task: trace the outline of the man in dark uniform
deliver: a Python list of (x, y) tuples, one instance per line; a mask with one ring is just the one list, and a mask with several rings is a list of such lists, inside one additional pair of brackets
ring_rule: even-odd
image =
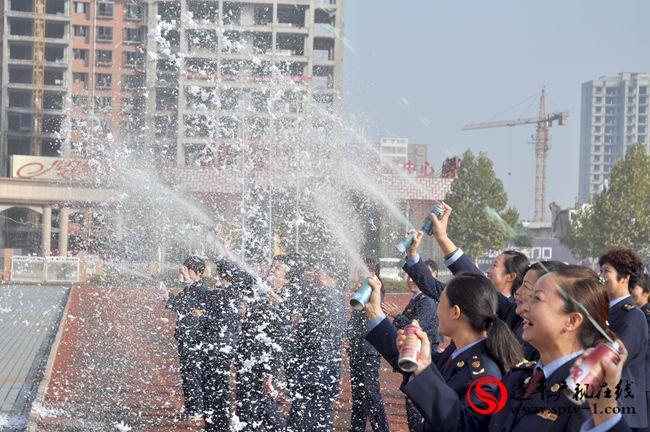
[[(408, 290), (413, 296), (405, 308), (401, 313), (395, 304), (391, 303), (383, 303), (382, 308), (386, 315), (392, 318), (394, 326), (398, 329), (403, 329), (414, 320), (417, 320), (422, 330), (426, 332), (431, 342), (432, 350), (436, 350), (439, 341), (437, 307), (436, 301), (422, 293), (412, 279), (407, 274), (406, 279)], [(422, 418), (417, 409), (410, 399), (405, 398), (407, 417), (410, 431), (415, 432), (421, 425)]]
[(343, 289), (341, 282), (342, 278), (330, 270), (341, 267), (329, 260), (325, 260), (316, 268), (310, 267), (308, 277), (311, 281), (305, 294), (306, 300), (301, 319), (297, 339), (301, 361), (297, 368), (300, 380), (293, 398), (287, 430), (292, 432), (333, 431), (333, 403), (340, 390), (340, 378), (343, 334), (345, 329), (345, 313)]
[(630, 295), (629, 287), (634, 287), (639, 279), (643, 277), (643, 264), (639, 256), (633, 250), (626, 248), (613, 248), (599, 258), (600, 273), (606, 287), (609, 299), (609, 314), (608, 321), (611, 329), (623, 342), (628, 352), (628, 356), (620, 383), (622, 388), (630, 384), (632, 398), (622, 396), (619, 400), (623, 415), (627, 423), (633, 430), (644, 431), (648, 429), (648, 411), (646, 389), (646, 357), (648, 346), (648, 323), (645, 315), (634, 303)]
[(238, 314), (241, 304), (241, 294), (245, 286), (252, 284), (252, 280), (246, 273), (239, 271), (238, 266), (223, 258), (217, 260), (215, 264), (215, 273), (216, 285), (206, 293), (206, 315), (203, 321), (204, 345), (203, 353), (204, 379), (205, 428), (206, 432), (217, 432), (229, 429), (231, 406), (230, 371), (231, 364), (235, 357), (239, 327)]
[(202, 338), (201, 325), (205, 312), (205, 295), (208, 289), (201, 277), (205, 269), (205, 262), (197, 256), (191, 256), (183, 264), (180, 270), (181, 275), (186, 284), (182, 291), (176, 295), (166, 292), (160, 294), (166, 299), (166, 307), (176, 312), (177, 316), (175, 335), (177, 342), (182, 383), (185, 400), (185, 411), (179, 418), (183, 420), (191, 419), (197, 420), (202, 418), (204, 412), (203, 389), (203, 369), (201, 351)]
[(268, 430), (283, 430), (286, 425), (277, 405), (273, 383), (284, 362), (284, 351), (286, 347), (286, 336), (290, 334), (291, 318), (284, 304), (286, 299), (288, 281), (286, 277), (288, 268), (285, 256), (275, 256), (265, 284), (255, 287), (243, 322), (238, 355), (237, 386), (237, 404), (238, 430), (249, 431), (257, 431), (264, 428)]

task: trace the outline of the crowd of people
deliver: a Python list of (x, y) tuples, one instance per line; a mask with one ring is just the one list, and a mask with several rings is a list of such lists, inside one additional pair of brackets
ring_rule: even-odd
[[(403, 377), (400, 389), (405, 395), (405, 409), (410, 431), (648, 431), (650, 406), (650, 332), (649, 278), (639, 255), (631, 249), (613, 246), (598, 259), (599, 274), (587, 267), (552, 261), (532, 262), (518, 251), (503, 251), (483, 274), (474, 263), (446, 234), (452, 211), (445, 203), (443, 216), (430, 215), (435, 240), (445, 256), (445, 264), (454, 276), (446, 286), (437, 277), (437, 263), (423, 260), (418, 253), (424, 232), (410, 230), (413, 240), (406, 254), (403, 268), (411, 300), (403, 310), (387, 301), (377, 262), (366, 261), (368, 275), (348, 276), (345, 263), (326, 252), (315, 258), (297, 255), (275, 256), (264, 278), (256, 277), (232, 259), (219, 256), (213, 266), (214, 282), (208, 286), (203, 277), (207, 262), (195, 256), (188, 258), (179, 271), (184, 285), (179, 293), (161, 292), (168, 308), (177, 312), (176, 334), (185, 403), (182, 419), (204, 419), (205, 430), (330, 431), (334, 429), (334, 402), (341, 389), (342, 353), (348, 353), (352, 399), (349, 431), (365, 431), (368, 424), (374, 432), (391, 430), (380, 391), (379, 369), (381, 356)], [(419, 326), (415, 333), (420, 350), (415, 371), (405, 373), (399, 366), (400, 349), (406, 342), (405, 327), (414, 322)], [(365, 278), (373, 290), (363, 310), (346, 310), (345, 289), (353, 280), (359, 286)], [(592, 354), (605, 343), (615, 355), (594, 359)], [(575, 388), (566, 383), (573, 376)]]

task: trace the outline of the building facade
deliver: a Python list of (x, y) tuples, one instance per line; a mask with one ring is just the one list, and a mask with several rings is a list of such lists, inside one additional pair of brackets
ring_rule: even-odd
[(621, 73), (616, 76), (605, 76), (582, 84), (579, 184), (579, 203), (585, 203), (594, 194), (600, 192), (609, 180), (610, 173), (615, 163), (630, 148), (637, 143), (641, 143), (650, 148), (649, 134), (648, 130), (650, 117), (649, 103), (650, 73)]
[(310, 109), (332, 113), (338, 110), (342, 78), (343, 40), (343, 0), (212, 1), (153, 1), (148, 23), (150, 34), (147, 49), (156, 55), (150, 55), (147, 70), (147, 87), (151, 92), (148, 100), (146, 129), (149, 134), (148, 142), (155, 142), (169, 165), (180, 166), (222, 163), (231, 144), (240, 140), (251, 142), (261, 139), (268, 131), (298, 126)]

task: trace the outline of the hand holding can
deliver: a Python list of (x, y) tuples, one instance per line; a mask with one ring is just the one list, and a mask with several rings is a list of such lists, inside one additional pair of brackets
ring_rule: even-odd
[(413, 320), (411, 324), (407, 325), (404, 329), (404, 339), (399, 350), (398, 366), (405, 372), (414, 372), (417, 368), (421, 350), (421, 342), (416, 333), (421, 329), (417, 321)]
[[(563, 391), (569, 400), (575, 404), (580, 405), (584, 403), (583, 395), (592, 393), (599, 389), (605, 378), (605, 372), (602, 362), (611, 363), (617, 366), (621, 360), (620, 341), (610, 343), (602, 343), (582, 355), (572, 368), (571, 373), (566, 380), (567, 387)], [(607, 383), (611, 385), (615, 386), (619, 383)]]

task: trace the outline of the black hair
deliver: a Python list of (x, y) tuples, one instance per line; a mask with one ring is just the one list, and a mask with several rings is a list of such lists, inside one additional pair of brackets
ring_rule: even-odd
[(538, 271), (538, 278), (548, 273), (554, 272), (559, 269), (565, 267), (567, 264), (559, 261), (549, 260), (547, 261), (539, 261), (532, 264), (527, 268), (526, 272), (532, 270)]
[(431, 271), (438, 271), (439, 269), (439, 268), (437, 264), (434, 260), (430, 259), (423, 262), (427, 265)]
[(512, 285), (511, 294), (514, 294), (516, 290), (520, 287), (523, 282), (523, 279), (527, 271), (530, 264), (528, 257), (519, 251), (507, 250), (501, 253), (508, 256), (504, 262), (505, 272), (507, 274), (515, 274), (515, 279)]
[(609, 250), (599, 258), (599, 266), (601, 267), (605, 264), (609, 264), (617, 270), (619, 282), (624, 276), (630, 276), (628, 284), (628, 288), (634, 288), (638, 280), (643, 277), (643, 262), (637, 253), (629, 248), (617, 247), (609, 249)]
[(203, 275), (206, 267), (205, 261), (198, 256), (194, 255), (189, 257), (184, 261), (183, 265), (189, 270), (193, 271), (199, 275)]
[[(635, 285), (641, 287), (643, 293), (650, 293), (650, 276), (646, 273), (644, 273), (642, 278), (641, 276)], [(635, 287), (630, 287), (631, 290)]]
[(498, 294), (491, 281), (482, 274), (466, 272), (460, 272), (452, 279), (446, 287), (444, 291), (451, 305), (457, 305), (469, 321), (471, 328), (477, 332), (487, 331), (487, 347), (491, 356), (497, 363), (503, 374), (524, 357), (521, 347), (508, 325), (497, 316)]

